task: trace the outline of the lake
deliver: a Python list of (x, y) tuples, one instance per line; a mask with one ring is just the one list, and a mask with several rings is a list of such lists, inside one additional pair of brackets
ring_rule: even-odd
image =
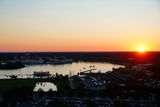
[(74, 62), (70, 64), (53, 65), (49, 64), (39, 65), (26, 65), (26, 67), (24, 68), (19, 69), (15, 70), (0, 70), (0, 78), (9, 78), (6, 76), (11, 75), (19, 75), (19, 77), (23, 78), (28, 77), (25, 75), (30, 75), (34, 73), (36, 71), (48, 71), (52, 74), (56, 74), (56, 73), (65, 75), (70, 73), (71, 72), (73, 73), (71, 74), (76, 74), (82, 70), (83, 72), (84, 68), (83, 70), (84, 66), (86, 69), (84, 70), (90, 69), (88, 68), (91, 68), (89, 67), (94, 65), (97, 70), (93, 72), (97, 72), (99, 71), (104, 72), (111, 71), (113, 67), (114, 68), (124, 67), (123, 65), (111, 64), (112, 63), (100, 62)]

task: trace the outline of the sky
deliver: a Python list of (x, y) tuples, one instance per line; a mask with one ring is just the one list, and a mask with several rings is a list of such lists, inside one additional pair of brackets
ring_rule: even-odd
[(160, 1), (158, 0), (0, 0), (0, 52), (39, 52), (43, 51), (48, 52), (59, 52), (92, 51), (136, 51), (140, 47), (144, 47), (148, 51), (160, 51)]

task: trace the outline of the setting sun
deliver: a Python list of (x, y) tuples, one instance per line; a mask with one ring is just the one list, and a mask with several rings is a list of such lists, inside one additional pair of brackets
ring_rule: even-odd
[(145, 48), (146, 47), (142, 46), (138, 48), (138, 51), (141, 53), (145, 52)]

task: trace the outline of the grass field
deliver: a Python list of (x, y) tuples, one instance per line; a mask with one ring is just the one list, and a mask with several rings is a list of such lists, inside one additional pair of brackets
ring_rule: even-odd
[(56, 84), (57, 85), (58, 90), (59, 89), (62, 88), (60, 89), (64, 88), (63, 82), (57, 81), (59, 82), (55, 83), (55, 81), (52, 79), (0, 79), (0, 94), (2, 94), (10, 89), (14, 87), (27, 87), (33, 89), (34, 89), (35, 86), (37, 82), (51, 82)]

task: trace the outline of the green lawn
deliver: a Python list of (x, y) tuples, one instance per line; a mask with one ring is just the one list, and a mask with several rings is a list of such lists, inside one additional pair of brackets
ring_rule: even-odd
[(54, 80), (52, 79), (0, 79), (0, 94), (2, 94), (8, 90), (14, 87), (28, 87), (32, 89), (34, 88), (37, 82), (53, 82), (54, 84)]

